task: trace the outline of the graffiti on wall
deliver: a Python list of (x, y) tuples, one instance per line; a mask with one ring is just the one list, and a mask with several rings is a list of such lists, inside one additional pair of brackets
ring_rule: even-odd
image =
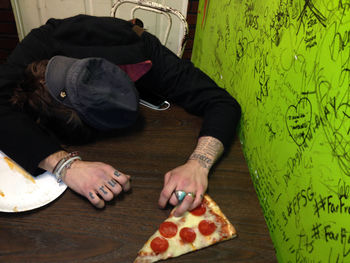
[(208, 0), (199, 3), (199, 13), (192, 61), (209, 75), (222, 87), (230, 92), (241, 104), (243, 113), (240, 128), (240, 138), (255, 188), (280, 262), (350, 262), (350, 0), (282, 0), (274, 1), (228, 0), (215, 1), (215, 5)]

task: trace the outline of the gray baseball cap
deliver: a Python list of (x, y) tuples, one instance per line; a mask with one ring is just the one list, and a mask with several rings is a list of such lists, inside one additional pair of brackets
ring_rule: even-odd
[(79, 59), (62, 56), (54, 56), (49, 61), (46, 69), (45, 76), (46, 85), (50, 93), (54, 99), (68, 107), (74, 109), (82, 119), (90, 126), (103, 131), (127, 127), (133, 123), (137, 119), (139, 100), (139, 95), (134, 84), (125, 72), (116, 65), (103, 58), (89, 58)]

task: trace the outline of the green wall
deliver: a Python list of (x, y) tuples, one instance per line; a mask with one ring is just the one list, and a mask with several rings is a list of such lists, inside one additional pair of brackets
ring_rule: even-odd
[(199, 11), (192, 61), (209, 75), (222, 87), (229, 91), (240, 102), (243, 111), (239, 134), (250, 172), (277, 254), (278, 262), (350, 262), (350, 81), (350, 0), (303, 0), (254, 1), (250, 0), (200, 0)]

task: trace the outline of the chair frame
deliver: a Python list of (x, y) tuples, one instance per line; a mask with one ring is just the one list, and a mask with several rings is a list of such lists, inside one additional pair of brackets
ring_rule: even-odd
[(110, 14), (112, 17), (116, 17), (116, 13), (118, 8), (122, 5), (127, 3), (136, 5), (131, 11), (131, 19), (135, 18), (135, 14), (136, 10), (140, 9), (144, 10), (149, 11), (163, 15), (168, 19), (168, 25), (165, 34), (164, 39), (160, 41), (165, 46), (167, 42), (172, 24), (172, 19), (171, 14), (178, 18), (183, 26), (183, 35), (180, 47), (177, 53), (177, 57), (182, 57), (188, 38), (189, 30), (188, 24), (185, 17), (182, 14), (182, 13), (175, 9), (158, 3), (144, 0), (117, 0), (112, 7)]

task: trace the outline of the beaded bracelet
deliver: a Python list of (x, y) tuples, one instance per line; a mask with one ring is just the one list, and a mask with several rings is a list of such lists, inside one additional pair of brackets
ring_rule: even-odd
[(72, 163), (77, 160), (82, 160), (82, 158), (78, 155), (79, 153), (75, 151), (70, 153), (59, 161), (53, 170), (52, 174), (53, 173), (54, 174), (56, 178), (58, 183), (59, 183), (62, 181), (62, 177), (66, 174), (67, 170), (71, 167)]

